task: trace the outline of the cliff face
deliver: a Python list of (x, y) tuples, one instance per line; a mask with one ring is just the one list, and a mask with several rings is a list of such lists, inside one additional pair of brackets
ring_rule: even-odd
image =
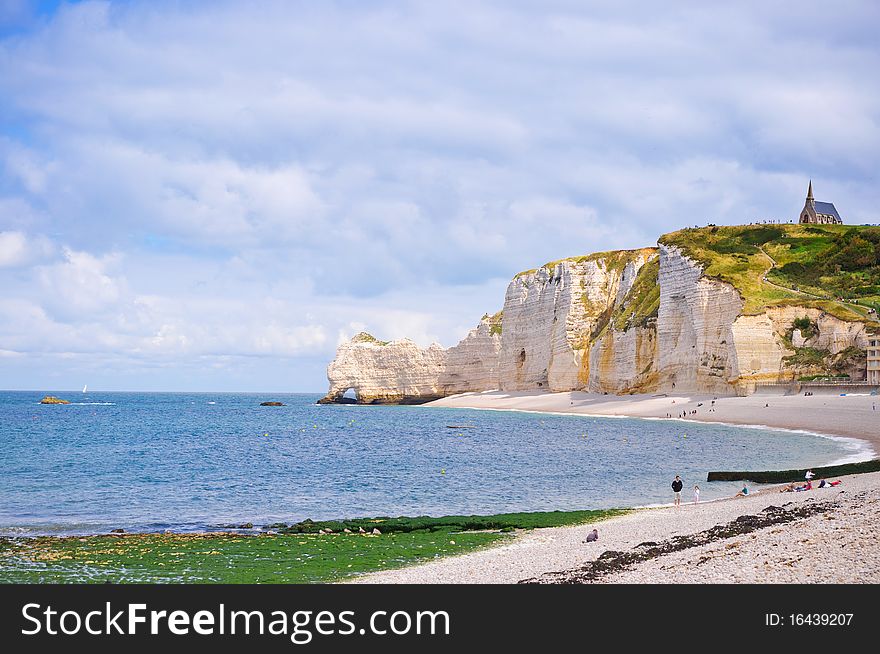
[(658, 340), (660, 383), (662, 387), (682, 391), (729, 392), (729, 381), (736, 376), (737, 360), (732, 324), (742, 310), (743, 302), (738, 292), (731, 285), (703, 276), (701, 267), (685, 256), (675, 247), (660, 246), (660, 305), (658, 319)]
[[(864, 349), (869, 333), (877, 328), (870, 319), (841, 319), (841, 307), (818, 307), (803, 294), (768, 306), (757, 305), (754, 297), (716, 274), (707, 274), (707, 265), (664, 237), (659, 248), (609, 252), (557, 261), (517, 275), (508, 286), (502, 312), (484, 319), (457, 345), (446, 350), (435, 344), (421, 349), (408, 339), (384, 344), (363, 333), (340, 347), (328, 370), (330, 389), (323, 401), (339, 401), (347, 389), (353, 388), (359, 402), (420, 402), (455, 393), (490, 390), (582, 390), (611, 393), (692, 392), (727, 394), (751, 392), (757, 383), (787, 381), (811, 374), (849, 374), (853, 380), (864, 379)], [(722, 262), (734, 264), (723, 270), (729, 275), (739, 274), (744, 255), (735, 254)]]
[(582, 362), (594, 336), (606, 326), (615, 308), (630, 289), (640, 269), (649, 258), (656, 256), (654, 249), (641, 250), (607, 253), (557, 262), (517, 276), (508, 287), (503, 310), (503, 333), (499, 364), (499, 385), (502, 390), (520, 390), (539, 389), (560, 391), (583, 387), (590, 382)]
[(438, 377), (438, 386), (441, 392), (446, 395), (477, 390), (486, 390), (499, 388), (498, 364), (501, 347), (501, 315), (490, 317), (484, 317), (476, 328), (470, 331), (466, 337), (457, 345), (447, 349), (445, 366)]

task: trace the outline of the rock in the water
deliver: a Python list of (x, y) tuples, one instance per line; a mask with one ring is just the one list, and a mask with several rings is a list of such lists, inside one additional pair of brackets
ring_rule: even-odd
[(46, 396), (39, 402), (42, 404), (71, 404), (68, 400), (61, 399), (54, 396)]
[(114, 534), (121, 534), (125, 533), (125, 530), (121, 528), (116, 528), (118, 529), (114, 529), (109, 533)]
[(266, 402), (262, 402), (261, 401), (260, 406), (283, 406), (285, 405), (281, 402), (272, 401), (268, 401)]

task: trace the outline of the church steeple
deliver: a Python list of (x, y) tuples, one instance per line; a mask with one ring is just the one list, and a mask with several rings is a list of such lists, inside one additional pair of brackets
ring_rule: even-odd
[(813, 192), (812, 187), (812, 183), (810, 179), (808, 190), (807, 198), (806, 198), (808, 202), (814, 202)]

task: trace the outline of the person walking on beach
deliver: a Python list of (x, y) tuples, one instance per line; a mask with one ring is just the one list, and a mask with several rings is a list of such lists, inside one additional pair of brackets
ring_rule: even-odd
[(683, 486), (683, 482), (678, 474), (672, 482), (672, 488), (674, 492), (674, 504), (676, 507), (680, 507), (681, 493)]
[(694, 503), (695, 504), (699, 503), (700, 495), (700, 490), (699, 486), (695, 484), (693, 489)]

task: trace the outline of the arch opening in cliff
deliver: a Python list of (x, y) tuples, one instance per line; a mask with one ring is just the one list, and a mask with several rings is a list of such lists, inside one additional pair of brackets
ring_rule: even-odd
[(350, 387), (345, 390), (339, 398), (339, 403), (358, 403), (358, 394), (356, 388)]

